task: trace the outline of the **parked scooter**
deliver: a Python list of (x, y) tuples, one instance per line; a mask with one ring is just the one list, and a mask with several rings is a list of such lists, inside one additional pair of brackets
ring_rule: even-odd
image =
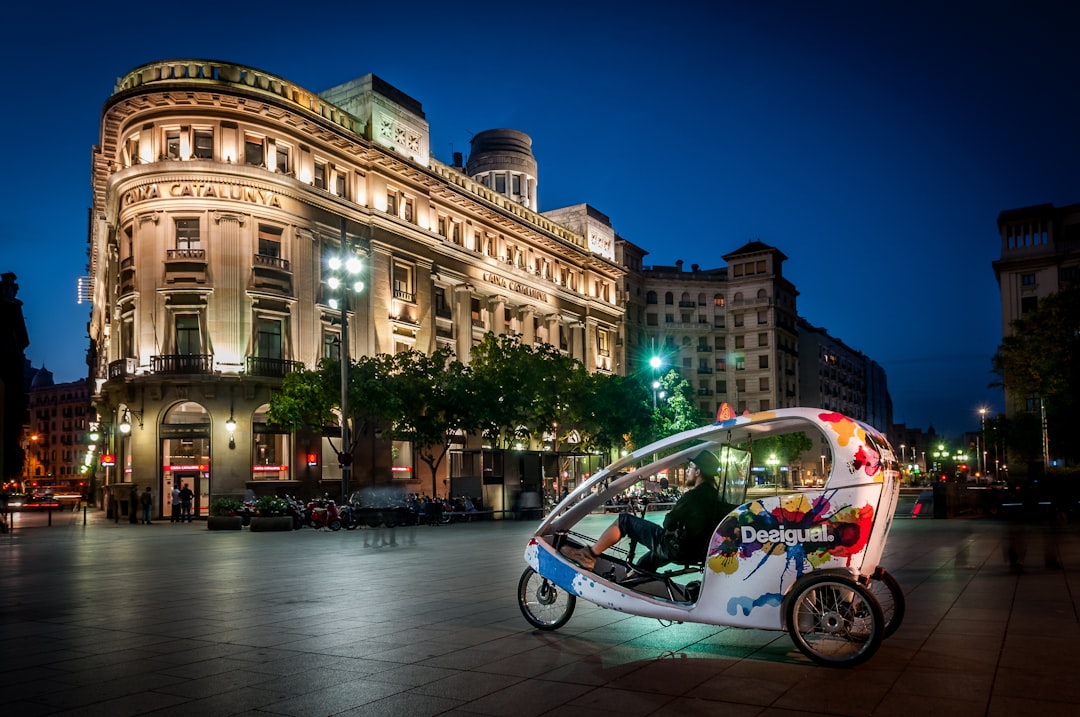
[(327, 528), (336, 531), (341, 529), (342, 523), (336, 503), (327, 496), (321, 499), (314, 499), (307, 504), (306, 509), (307, 523), (314, 528)]

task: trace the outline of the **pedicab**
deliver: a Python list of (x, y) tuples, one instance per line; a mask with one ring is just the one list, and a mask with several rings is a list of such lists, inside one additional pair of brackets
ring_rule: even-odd
[[(519, 581), (518, 604), (527, 622), (541, 630), (559, 629), (571, 618), (578, 597), (605, 608), (664, 621), (786, 631), (800, 651), (818, 664), (848, 667), (867, 661), (902, 622), (906, 602), (897, 580), (880, 565), (899, 495), (898, 461), (887, 439), (874, 428), (838, 413), (812, 408), (789, 408), (735, 416), (725, 404), (714, 424), (682, 432), (634, 451), (586, 479), (554, 507), (531, 536), (525, 551), (526, 568)], [(720, 463), (715, 480), (721, 500), (736, 507), (721, 518), (700, 561), (645, 570), (634, 562), (635, 545), (626, 539), (600, 554), (590, 571), (560, 553), (562, 546), (592, 546), (596, 537), (579, 532), (582, 521), (639, 482), (678, 475), (679, 468), (704, 449), (713, 453)], [(822, 448), (821, 474), (828, 473), (797, 481), (788, 479), (772, 465), (763, 470), (750, 464), (754, 441), (799, 431)]]

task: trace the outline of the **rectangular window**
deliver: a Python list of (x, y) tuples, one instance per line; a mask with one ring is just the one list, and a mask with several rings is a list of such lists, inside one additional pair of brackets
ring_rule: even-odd
[(281, 258), (281, 242), (282, 230), (278, 228), (260, 225), (258, 239), (258, 254), (262, 256), (277, 258)]
[(176, 130), (167, 130), (165, 134), (165, 157), (172, 160), (180, 160), (180, 133), (178, 129)]
[(199, 320), (198, 314), (178, 314), (175, 318), (176, 344), (176, 353), (184, 355), (202, 354)]
[(414, 269), (413, 265), (403, 261), (395, 259), (393, 264), (392, 281), (393, 296), (396, 299), (412, 302), (415, 300), (414, 287)]
[(759, 380), (759, 390), (766, 392), (770, 390), (770, 381), (769, 377), (760, 377)]
[(200, 242), (199, 219), (175, 219), (176, 239), (176, 249), (182, 251), (200, 250)]
[(769, 368), (769, 355), (760, 355), (758, 363), (760, 369), (765, 369)]
[(471, 318), (472, 326), (484, 328), (483, 313), (481, 308), (481, 304), (479, 298), (472, 298), (470, 304)]
[(739, 355), (735, 357), (735, 371), (741, 371), (745, 369), (745, 356)]
[(340, 336), (338, 333), (324, 330), (322, 334), (322, 356), (323, 358), (340, 359)]
[(742, 327), (744, 324), (744, 318), (742, 314), (738, 314), (734, 316), (734, 327)]
[(608, 344), (608, 335), (606, 331), (601, 330), (597, 332), (597, 345), (600, 356), (606, 357), (610, 355)]
[(195, 159), (208, 160), (213, 159), (213, 134), (212, 130), (206, 129), (196, 129), (194, 132), (194, 150), (193, 155)]
[(436, 317), (451, 318), (452, 315), (449, 303), (447, 302), (445, 289), (439, 286), (433, 287), (433, 307)]
[(768, 313), (765, 309), (757, 312), (757, 321), (758, 325), (767, 325), (768, 321)]
[(513, 195), (521, 195), (521, 176), (516, 174), (511, 176), (512, 181), (511, 186), (511, 190)]
[(327, 165), (323, 162), (316, 161), (314, 167), (314, 186), (319, 189), (327, 189), (327, 184), (326, 178), (327, 170)]
[(766, 273), (766, 264), (765, 260), (758, 260), (756, 263), (756, 274), (762, 274)]
[(259, 318), (255, 323), (255, 355), (261, 358), (282, 359), (282, 328), (280, 320)]
[(386, 199), (386, 210), (388, 214), (397, 216), (398, 206), (398, 197), (396, 192), (388, 189)]
[(281, 145), (277, 144), (275, 148), (275, 168), (278, 172), (286, 174), (290, 172), (290, 157), (289, 148)]
[(415, 222), (414, 199), (406, 197), (404, 200), (403, 213), (403, 217), (407, 222)]
[(736, 349), (740, 349), (744, 348), (744, 336), (739, 335), (734, 338), (734, 345)]
[(670, 313), (666, 314), (665, 315), (665, 323), (668, 324), (673, 324), (674, 322), (674, 315)]
[(506, 193), (506, 179), (505, 175), (500, 173), (495, 175), (495, 190), (497, 193), (504, 194)]
[(646, 313), (646, 325), (651, 326), (658, 326), (658, 318), (657, 314), (653, 313)]
[(437, 233), (441, 236), (445, 238), (448, 236), (448, 226), (449, 222), (447, 216), (440, 215), (437, 219)]
[(768, 346), (768, 333), (758, 333), (758, 347), (764, 347)]
[(1021, 282), (1022, 286), (1036, 286), (1036, 275), (1031, 273), (1021, 274)]
[(244, 150), (245, 164), (255, 166), (265, 166), (264, 138), (245, 135)]
[(740, 378), (736, 380), (736, 391), (741, 393), (745, 393), (745, 379)]
[(347, 178), (344, 172), (335, 174), (335, 194), (340, 197), (347, 198)]

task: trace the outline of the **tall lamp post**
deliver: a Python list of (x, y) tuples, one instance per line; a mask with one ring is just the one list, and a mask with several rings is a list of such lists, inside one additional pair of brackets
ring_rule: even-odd
[(988, 409), (984, 406), (977, 409), (980, 416), (980, 445), (979, 449), (980, 467), (980, 471), (983, 478), (985, 478), (987, 469), (986, 462), (985, 420)]
[(663, 360), (658, 356), (654, 355), (649, 360), (649, 364), (652, 370), (652, 380), (651, 385), (653, 392), (653, 402), (654, 412), (658, 404), (658, 395), (661, 394), (660, 388), (661, 384), (658, 377), (659, 371), (663, 364)]
[(358, 277), (362, 269), (362, 262), (350, 252), (346, 230), (346, 220), (341, 218), (341, 244), (339, 257), (331, 257), (328, 261), (329, 274), (326, 282), (330, 289), (338, 293), (340, 300), (332, 297), (328, 302), (331, 308), (340, 308), (341, 339), (339, 344), (341, 373), (341, 447), (338, 453), (339, 464), (342, 473), (341, 484), (341, 499), (343, 503), (348, 499), (352, 457), (349, 430), (348, 388), (349, 354), (347, 313), (349, 304), (349, 290), (359, 293), (363, 291), (364, 283)]

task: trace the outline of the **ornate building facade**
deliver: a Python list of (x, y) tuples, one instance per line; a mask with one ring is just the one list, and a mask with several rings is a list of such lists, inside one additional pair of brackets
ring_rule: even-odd
[[(93, 402), (111, 461), (99, 469), (109, 497), (126, 496), (131, 485), (151, 486), (159, 510), (174, 481), (190, 482), (203, 516), (213, 495), (315, 491), (342, 484), (333, 437), (283, 434), (265, 421), (270, 397), (287, 373), (337, 355), (343, 338), (353, 356), (450, 347), (467, 364), (471, 347), (487, 332), (519, 334), (526, 342), (548, 342), (595, 371), (622, 372), (623, 307), (617, 296), (626, 271), (616, 263), (611, 225), (577, 207), (544, 216), (536, 212), (537, 170), (528, 136), (510, 129), (476, 134), (467, 166), (441, 164), (430, 155), (427, 122), (419, 102), (371, 74), (317, 95), (277, 76), (241, 65), (178, 59), (145, 65), (122, 76), (103, 108), (100, 143), (93, 153), (93, 195), (89, 250), (93, 307), (89, 328)], [(420, 490), (408, 448), (373, 440), (358, 447), (353, 477), (359, 486), (396, 477), (409, 490)], [(360, 259), (364, 290), (345, 295), (331, 286), (330, 259)]]

